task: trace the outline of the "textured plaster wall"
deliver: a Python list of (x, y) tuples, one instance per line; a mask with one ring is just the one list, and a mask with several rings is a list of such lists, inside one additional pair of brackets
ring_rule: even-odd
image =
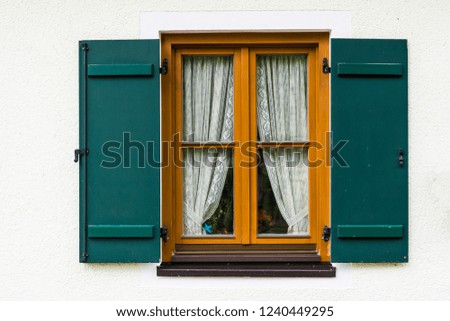
[[(386, 0), (370, 1), (352, 0), (330, 1), (269, 0), (248, 2), (239, 0), (215, 1), (196, 0), (182, 1), (4, 1), (0, 3), (0, 239), (0, 299), (92, 299), (179, 300), (186, 299), (327, 300), (438, 299), (450, 299), (450, 249), (450, 150), (449, 146), (450, 128), (450, 65), (447, 60), (450, 47), (450, 1), (396, 1)], [(286, 290), (277, 285), (276, 280), (257, 279), (245, 280), (247, 287), (233, 287), (239, 281), (231, 280), (228, 287), (216, 288), (214, 279), (199, 279), (183, 281), (182, 286), (166, 286), (163, 280), (145, 279), (146, 273), (154, 273), (154, 265), (86, 265), (78, 264), (78, 166), (73, 163), (73, 149), (78, 146), (78, 91), (77, 42), (81, 39), (123, 39), (139, 37), (139, 14), (143, 11), (193, 11), (197, 10), (347, 10), (351, 12), (353, 37), (384, 38), (407, 38), (409, 42), (410, 232), (410, 263), (403, 265), (353, 265), (351, 269), (352, 279), (345, 287), (318, 288), (314, 280), (294, 279)]]

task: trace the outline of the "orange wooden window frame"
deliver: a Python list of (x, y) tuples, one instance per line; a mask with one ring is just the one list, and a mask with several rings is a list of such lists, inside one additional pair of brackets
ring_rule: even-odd
[[(238, 32), (234, 33), (162, 33), (161, 38), (161, 56), (169, 60), (169, 73), (162, 76), (162, 136), (163, 143), (162, 160), (162, 224), (167, 226), (169, 231), (169, 240), (162, 245), (162, 262), (170, 262), (176, 244), (315, 244), (322, 261), (330, 262), (328, 243), (321, 240), (321, 232), (324, 225), (330, 225), (330, 172), (327, 166), (329, 157), (327, 135), (330, 129), (329, 114), (329, 76), (322, 73), (321, 60), (329, 57), (329, 34), (325, 32), (302, 33), (296, 32), (284, 32), (269, 33), (263, 32), (247, 33)], [(281, 237), (257, 237), (256, 198), (256, 167), (238, 165), (250, 160), (240, 152), (240, 143), (249, 142), (248, 151), (255, 152), (257, 148), (256, 137), (256, 87), (255, 82), (256, 54), (278, 54), (303, 53), (308, 55), (308, 119), (309, 140), (313, 145), (308, 142), (293, 144), (297, 147), (309, 148), (308, 158), (312, 161), (321, 160), (321, 166), (309, 168), (309, 182), (310, 232), (308, 237), (285, 236)], [(183, 144), (181, 132), (181, 58), (182, 54), (229, 54), (234, 56), (235, 98), (234, 112), (235, 116), (234, 142), (225, 147), (234, 150), (234, 236), (230, 237), (182, 237), (181, 203), (182, 191), (182, 168), (174, 165), (180, 157), (181, 148), (200, 148), (200, 146)], [(249, 124), (241, 127), (237, 124)]]

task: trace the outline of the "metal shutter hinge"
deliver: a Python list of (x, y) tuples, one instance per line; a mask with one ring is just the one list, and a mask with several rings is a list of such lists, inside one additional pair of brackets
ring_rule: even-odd
[(163, 60), (162, 66), (159, 70), (161, 75), (162, 74), (167, 74), (168, 72), (168, 59), (166, 58), (164, 59)]
[(80, 160), (83, 155), (87, 155), (89, 154), (89, 150), (86, 148), (82, 149), (75, 149), (74, 153), (75, 155), (75, 157), (74, 162), (78, 162)]
[(326, 242), (328, 242), (330, 240), (331, 232), (331, 228), (325, 225), (323, 229), (322, 240)]
[(400, 167), (404, 167), (404, 161), (405, 163), (404, 155), (404, 151), (401, 147), (398, 152), (398, 163)]
[(164, 226), (160, 228), (160, 236), (164, 242), (167, 242), (168, 238), (168, 229), (166, 225), (164, 225)]
[(323, 62), (322, 67), (323, 73), (328, 74), (326, 73), (331, 73), (331, 68), (328, 63), (328, 59), (327, 58), (323, 58), (322, 64)]
[(89, 255), (85, 252), (84, 254), (83, 252), (82, 258), (82, 262), (87, 262)]

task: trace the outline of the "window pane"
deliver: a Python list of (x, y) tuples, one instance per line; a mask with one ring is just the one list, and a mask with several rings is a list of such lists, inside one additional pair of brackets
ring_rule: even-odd
[(183, 126), (183, 140), (188, 142), (225, 141), (233, 141), (234, 90), (233, 85), (233, 56), (183, 56)]
[(258, 124), (258, 140), (265, 142), (300, 141), (307, 141), (308, 137), (307, 94), (307, 55), (257, 55), (257, 102)]
[(233, 155), (232, 150), (211, 148), (207, 149), (192, 148), (183, 150), (183, 236), (232, 235), (234, 230), (233, 219), (234, 214), (233, 197)]
[(309, 195), (308, 190), (308, 182), (307, 151), (300, 148), (265, 148), (258, 150), (259, 161), (258, 168), (258, 235), (265, 236), (272, 234), (297, 235), (304, 235), (308, 234), (308, 202)]

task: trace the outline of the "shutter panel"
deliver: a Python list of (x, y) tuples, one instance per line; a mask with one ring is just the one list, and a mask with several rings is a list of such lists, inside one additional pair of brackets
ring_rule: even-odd
[[(331, 215), (332, 231), (331, 258), (333, 262), (408, 262), (408, 159), (407, 72), (407, 40), (332, 39), (331, 44), (331, 116), (333, 143), (331, 178)], [(343, 166), (345, 161), (349, 166)]]
[[(160, 109), (159, 40), (122, 40), (120, 41), (80, 41), (80, 148), (81, 152), (80, 165), (80, 262), (160, 262), (160, 171), (159, 166), (160, 130)], [(83, 148), (88, 148), (88, 155), (83, 155)]]

